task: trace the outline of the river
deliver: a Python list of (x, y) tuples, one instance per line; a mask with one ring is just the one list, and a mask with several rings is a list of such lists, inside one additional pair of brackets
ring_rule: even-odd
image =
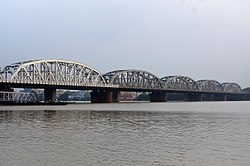
[(246, 101), (240, 102), (191, 102), (169, 103), (125, 103), (103, 104), (91, 104), (87, 103), (77, 104), (71, 104), (64, 106), (0, 106), (0, 166), (43, 166), (47, 165), (60, 166), (76, 165), (99, 166), (123, 166), (134, 165), (163, 166), (168, 165), (175, 166), (189, 165), (193, 166), (204, 165), (223, 165), (228, 166), (243, 165), (247, 166), (250, 162), (250, 102)]

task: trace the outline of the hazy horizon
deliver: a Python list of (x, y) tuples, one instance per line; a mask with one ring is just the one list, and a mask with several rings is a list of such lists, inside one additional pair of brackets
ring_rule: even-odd
[(92, 67), (104, 73), (114, 70), (135, 68), (150, 72), (160, 77), (171, 75), (182, 75), (191, 77), (195, 80), (206, 79), (212, 79), (221, 82), (237, 82), (242, 88), (250, 87), (250, 46), (250, 1), (246, 0), (163, 0), (103, 0), (75, 0), (71, 1), (63, 0), (39, 0), (35, 1), (29, 0), (2, 0), (0, 4), (0, 54), (1, 58), (0, 67), (16, 62), (34, 59), (58, 59), (76, 61)]

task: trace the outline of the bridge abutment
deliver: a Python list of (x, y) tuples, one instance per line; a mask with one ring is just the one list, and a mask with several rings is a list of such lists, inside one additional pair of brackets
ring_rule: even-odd
[(46, 88), (44, 89), (44, 93), (45, 99), (43, 100), (47, 103), (52, 103), (56, 102), (56, 89), (54, 88)]
[(153, 92), (151, 93), (150, 94), (150, 102), (166, 102), (167, 100), (167, 93), (165, 92)]

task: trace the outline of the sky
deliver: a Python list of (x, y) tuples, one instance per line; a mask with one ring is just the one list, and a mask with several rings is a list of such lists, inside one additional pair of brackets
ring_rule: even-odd
[(216, 80), (220, 82), (237, 82), (242, 88), (250, 86), (250, 0), (245, 0), (0, 0), (0, 68), (12, 63), (34, 59), (58, 59), (79, 62), (92, 67), (103, 73), (120, 69), (136, 69), (148, 71), (160, 77), (172, 75), (182, 75), (190, 77), (195, 80), (206, 79)]

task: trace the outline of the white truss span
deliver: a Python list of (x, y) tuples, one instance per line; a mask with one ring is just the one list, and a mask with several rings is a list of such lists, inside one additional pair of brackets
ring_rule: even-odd
[(104, 77), (107, 83), (110, 84), (115, 85), (119, 85), (119, 87), (135, 88), (148, 89), (161, 89), (161, 84), (160, 79), (156, 76), (150, 73), (145, 71), (139, 70), (129, 69), (131, 70), (119, 70), (110, 72), (105, 74)]
[(8, 92), (0, 91), (0, 102), (8, 102), (23, 103), (29, 103), (36, 102), (37, 100), (34, 94), (33, 93), (29, 93), (13, 92)]
[(17, 83), (40, 84), (59, 85), (80, 86), (87, 86), (106, 85), (105, 81), (101, 73), (94, 69), (90, 67), (83, 64), (78, 63), (69, 61), (57, 60), (31, 60), (33, 61), (28, 61), (16, 63), (10, 65), (5, 67), (1, 73), (1, 80), (12, 83)]

